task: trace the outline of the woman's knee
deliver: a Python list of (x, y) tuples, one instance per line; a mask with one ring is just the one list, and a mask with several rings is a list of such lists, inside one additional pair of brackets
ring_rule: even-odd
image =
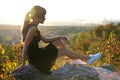
[(56, 40), (52, 42), (52, 44), (59, 48), (64, 48), (65, 47), (64, 42), (60, 39), (58, 40)]
[(51, 43), (54, 45), (58, 44), (58, 40), (56, 40)]
[(65, 54), (65, 50), (63, 49), (58, 49), (58, 57), (64, 56)]

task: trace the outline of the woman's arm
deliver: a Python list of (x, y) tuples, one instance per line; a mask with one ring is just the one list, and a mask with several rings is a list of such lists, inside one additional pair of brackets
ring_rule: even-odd
[(45, 42), (45, 43), (49, 43), (54, 41), (57, 40), (61, 39), (67, 42), (68, 42), (68, 38), (64, 36), (51, 37), (47, 38), (49, 37), (45, 37), (41, 34), (40, 33), (41, 40)]
[(26, 58), (28, 48), (33, 37), (35, 32), (37, 29), (38, 28), (32, 27), (28, 32), (26, 36), (23, 48), (22, 57), (22, 61), (21, 65), (18, 66), (12, 73), (20, 70), (24, 67), (25, 63), (25, 61), (27, 57)]
[(25, 62), (28, 48), (30, 44), (35, 32), (37, 29), (36, 27), (32, 27), (28, 32), (26, 36), (23, 49), (22, 58), (22, 64), (25, 65)]

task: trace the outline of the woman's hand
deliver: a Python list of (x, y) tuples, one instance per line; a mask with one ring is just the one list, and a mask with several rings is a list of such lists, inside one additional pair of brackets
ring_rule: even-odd
[(21, 71), (24, 67), (24, 64), (19, 65), (14, 71), (10, 72), (12, 73)]
[(69, 39), (65, 36), (59, 36), (60, 38), (61, 39), (66, 42), (69, 43)]

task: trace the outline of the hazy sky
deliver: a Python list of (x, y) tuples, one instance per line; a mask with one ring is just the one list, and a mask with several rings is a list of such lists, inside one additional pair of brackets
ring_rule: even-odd
[(40, 5), (46, 8), (47, 12), (46, 17), (46, 23), (52, 21), (61, 21), (82, 20), (94, 20), (94, 21), (98, 20), (102, 20), (106, 18), (107, 19), (119, 19), (120, 17), (120, 9), (119, 11), (120, 5), (119, 0), (1, 0), (0, 3), (0, 23), (22, 24), (21, 23), (23, 22), (24, 16), (28, 10), (29, 10), (35, 5)]

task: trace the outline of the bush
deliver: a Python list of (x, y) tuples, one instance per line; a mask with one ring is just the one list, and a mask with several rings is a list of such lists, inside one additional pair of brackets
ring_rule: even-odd
[(0, 45), (0, 80), (16, 80), (11, 76), (10, 72), (14, 70), (19, 64), (21, 59), (20, 60), (21, 56), (21, 51), (20, 44), (16, 44), (18, 45), (3, 45), (5, 46)]
[(103, 53), (103, 58), (101, 59), (103, 62), (111, 64), (115, 66), (117, 70), (120, 70), (120, 65), (119, 67), (120, 63), (120, 41), (119, 41), (117, 36), (115, 36), (117, 35), (113, 33), (115, 32), (110, 32), (109, 38), (110, 39), (106, 40), (105, 44), (101, 47), (101, 51), (102, 50), (104, 54)]

